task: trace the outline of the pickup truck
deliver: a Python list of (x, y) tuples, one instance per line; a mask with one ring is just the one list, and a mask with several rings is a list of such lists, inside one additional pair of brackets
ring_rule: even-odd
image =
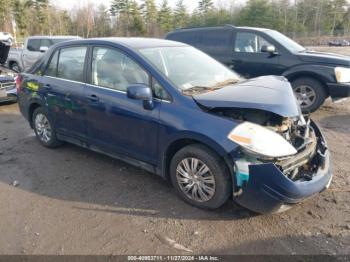
[(49, 48), (51, 46), (57, 43), (65, 41), (80, 38), (77, 36), (32, 36), (25, 39), (24, 45), (22, 49), (18, 48), (14, 48), (10, 50), (6, 64), (9, 68), (17, 72), (21, 72), (26, 70), (30, 68)]

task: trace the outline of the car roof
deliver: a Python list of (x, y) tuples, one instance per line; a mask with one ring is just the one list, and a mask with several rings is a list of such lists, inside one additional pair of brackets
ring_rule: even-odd
[(237, 27), (233, 25), (224, 25), (222, 26), (204, 27), (195, 27), (181, 28), (174, 30), (176, 31), (170, 32), (172, 33), (184, 31), (196, 31), (201, 30), (206, 31), (204, 30), (222, 29), (243, 29), (261, 31), (267, 31), (272, 29), (264, 28), (255, 27), (239, 26)]
[(134, 49), (152, 48), (161, 47), (184, 46), (188, 46), (185, 44), (169, 40), (160, 39), (152, 38), (127, 37), (108, 37), (106, 38), (94, 38), (75, 40), (70, 40), (72, 41), (64, 42), (57, 45), (59, 46), (63, 46), (75, 44), (97, 44), (110, 43), (114, 43), (127, 47)]
[(238, 29), (246, 29), (250, 30), (263, 31), (269, 31), (273, 29), (264, 28), (252, 27), (247, 27), (243, 26), (241, 27), (235, 27)]
[(27, 38), (30, 39), (80, 39), (80, 37), (78, 36), (61, 35), (59, 35), (49, 36), (45, 35), (38, 35), (34, 36), (31, 36)]

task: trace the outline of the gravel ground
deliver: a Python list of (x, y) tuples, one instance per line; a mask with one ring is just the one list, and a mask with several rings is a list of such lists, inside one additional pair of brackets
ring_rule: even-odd
[[(178, 199), (173, 189), (160, 178), (111, 158), (68, 144), (56, 150), (46, 149), (37, 142), (33, 132), (20, 114), (16, 104), (0, 106), (0, 254), (192, 254), (235, 254), (350, 254), (350, 135), (350, 101), (334, 104), (328, 101), (313, 117), (323, 130), (332, 153), (334, 179), (330, 189), (298, 205), (285, 213), (273, 215), (256, 215), (230, 201), (217, 211), (203, 211), (190, 206)], [(170, 240), (176, 241), (179, 245), (173, 245)]]

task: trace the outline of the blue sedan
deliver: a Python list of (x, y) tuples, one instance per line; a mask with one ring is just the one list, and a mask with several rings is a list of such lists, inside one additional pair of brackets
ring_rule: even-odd
[(179, 196), (188, 203), (200, 208), (213, 209), (220, 207), (230, 198), (249, 209), (259, 213), (281, 212), (301, 201), (326, 189), (331, 181), (330, 157), (326, 142), (319, 128), (309, 117), (302, 115), (289, 82), (284, 77), (268, 76), (246, 80), (197, 49), (181, 43), (166, 40), (135, 38), (103, 38), (69, 41), (55, 45), (28, 71), (19, 75), (16, 81), (20, 110), (34, 130), (39, 143), (51, 149), (61, 145), (63, 141), (75, 144), (125, 161), (170, 180)]

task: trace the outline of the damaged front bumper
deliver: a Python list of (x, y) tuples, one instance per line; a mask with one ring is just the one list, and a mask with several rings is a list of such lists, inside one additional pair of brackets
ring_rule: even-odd
[(269, 213), (274, 213), (282, 211), (292, 205), (302, 201), (324, 190), (329, 187), (332, 178), (331, 167), (329, 152), (324, 139), (320, 131), (316, 125), (312, 122), (312, 126), (317, 138), (317, 145), (315, 153), (310, 161), (314, 160), (317, 164), (317, 168), (312, 172), (310, 180), (302, 180), (294, 181), (287, 177), (275, 163), (269, 163), (253, 164), (249, 165), (249, 178), (242, 188), (240, 193), (234, 196), (235, 201), (241, 205), (255, 212), (264, 214)]

